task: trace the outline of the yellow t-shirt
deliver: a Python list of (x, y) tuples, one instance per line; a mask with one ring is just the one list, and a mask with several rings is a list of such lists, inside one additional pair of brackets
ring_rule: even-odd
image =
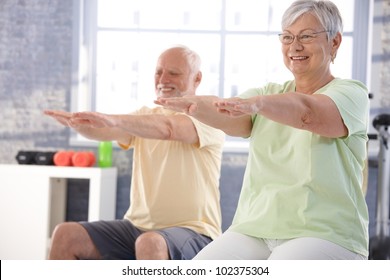
[[(348, 136), (341, 138), (326, 138), (313, 133), (277, 123), (259, 115), (253, 117), (253, 125), (248, 162), (237, 210), (230, 230), (261, 238), (278, 239), (287, 239), (301, 237), (316, 237), (331, 241), (359, 254), (368, 256), (368, 210), (362, 190), (362, 172), (366, 155), (367, 130), (369, 106), (367, 88), (358, 81), (335, 79), (315, 93), (328, 95), (335, 103), (349, 132)], [(246, 98), (257, 95), (280, 94), (295, 90), (295, 83), (291, 81), (283, 85), (269, 84), (265, 88), (251, 89), (240, 96)]]
[[(214, 129), (196, 120), (191, 118), (197, 131), (200, 144), (192, 145), (176, 141), (149, 139), (135, 137), (133, 142), (126, 146), (119, 144), (124, 149), (134, 148), (133, 157), (133, 166), (130, 196), (130, 206), (124, 217), (129, 220), (136, 226), (145, 230), (152, 230), (170, 227), (185, 227), (215, 239), (221, 232), (221, 219), (219, 182), (224, 134), (221, 130)], [(159, 107), (152, 108), (143, 107), (135, 114), (160, 114), (169, 115), (182, 114)]]

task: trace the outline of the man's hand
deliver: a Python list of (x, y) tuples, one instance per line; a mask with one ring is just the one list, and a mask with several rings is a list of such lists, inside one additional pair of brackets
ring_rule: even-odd
[(44, 114), (49, 116), (53, 118), (63, 125), (66, 126), (70, 127), (71, 126), (69, 122), (72, 116), (72, 113), (67, 112), (58, 110), (46, 110), (45, 109)]
[(175, 111), (179, 112), (183, 112), (189, 115), (192, 115), (196, 113), (197, 109), (197, 97), (195, 96), (183, 96), (185, 97), (181, 97), (163, 98), (161, 97), (154, 101), (154, 103), (162, 106), (165, 108)]
[(111, 115), (95, 112), (76, 112), (78, 113), (73, 113), (70, 122), (72, 126), (88, 126), (94, 128), (108, 128), (115, 127), (116, 125), (116, 120), (113, 115)]
[(63, 125), (69, 127), (73, 129), (85, 137), (89, 139), (100, 141), (119, 141), (123, 143), (128, 143), (130, 137), (129, 133), (117, 127), (116, 126), (120, 119), (120, 115), (111, 115), (94, 112), (82, 112), (72, 113), (63, 111), (55, 110), (45, 110), (44, 114), (49, 116), (53, 118)]
[(44, 114), (49, 116), (55, 119), (60, 123), (65, 126), (76, 128), (86, 127), (91, 128), (97, 128), (114, 127), (116, 123), (113, 116), (101, 113), (93, 112), (79, 112), (73, 113), (57, 110), (44, 110)]

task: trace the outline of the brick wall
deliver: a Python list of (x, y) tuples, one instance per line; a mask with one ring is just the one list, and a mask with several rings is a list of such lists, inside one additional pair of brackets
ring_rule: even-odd
[(67, 109), (69, 105), (68, 100), (69, 96), (71, 51), (71, 41), (72, 27), (71, 16), (72, 12), (71, 1), (13, 0), (1, 0), (0, 5), (0, 113), (1, 118), (0, 133), (0, 163), (15, 163), (14, 157), (19, 149), (59, 147), (67, 145), (68, 132), (41, 115), (42, 109), (53, 107)]
[(383, 14), (382, 19), (383, 27), (381, 36), (382, 44), (383, 56), (381, 75), (381, 97), (380, 101), (381, 107), (387, 108), (387, 112), (390, 113), (390, 78), (389, 80), (390, 74), (390, 0), (384, 0), (383, 3)]

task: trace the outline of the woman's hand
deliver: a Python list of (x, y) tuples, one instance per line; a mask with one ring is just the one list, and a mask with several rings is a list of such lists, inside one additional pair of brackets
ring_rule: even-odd
[(183, 112), (189, 115), (193, 115), (196, 113), (198, 106), (198, 101), (199, 101), (197, 96), (185, 96), (181, 97), (163, 98), (159, 98), (153, 102), (164, 107), (164, 108), (179, 112)]
[(245, 115), (249, 115), (254, 114), (258, 112), (257, 97), (248, 99), (243, 99), (235, 97), (231, 98), (222, 99), (214, 96), (183, 96), (185, 97), (169, 98), (158, 98), (155, 102), (155, 104), (161, 105), (165, 108), (180, 112), (183, 112), (189, 115), (193, 115), (197, 114), (199, 102), (207, 102), (206, 98), (215, 108), (216, 108), (218, 112), (232, 117), (239, 117)]
[(233, 117), (239, 117), (245, 115), (251, 115), (256, 114), (260, 112), (261, 103), (261, 97), (253, 97), (248, 99), (234, 98), (224, 99), (220, 101), (214, 103), (220, 113), (223, 113)]

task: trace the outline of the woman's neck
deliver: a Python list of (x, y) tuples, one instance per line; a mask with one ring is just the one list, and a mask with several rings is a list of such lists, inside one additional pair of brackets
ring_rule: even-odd
[(296, 92), (298, 92), (306, 94), (312, 94), (330, 82), (334, 79), (334, 76), (329, 73), (328, 75), (325, 75), (321, 77), (316, 76), (314, 79), (314, 77), (310, 78), (300, 77), (295, 77), (296, 88)]

